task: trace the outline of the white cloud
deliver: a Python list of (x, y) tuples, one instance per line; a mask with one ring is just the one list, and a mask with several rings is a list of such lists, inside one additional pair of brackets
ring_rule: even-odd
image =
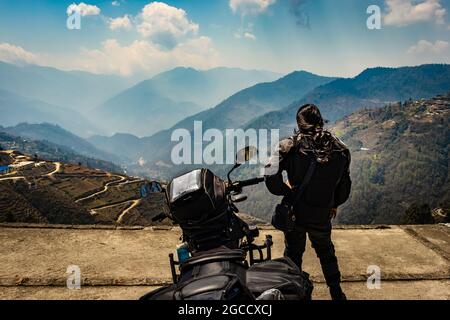
[(253, 24), (249, 22), (245, 28), (241, 28), (236, 32), (234, 33), (234, 37), (238, 39), (242, 39), (255, 40), (257, 39), (253, 31)]
[(28, 51), (19, 46), (17, 46), (7, 43), (0, 43), (0, 61), (15, 64), (21, 65), (26, 64), (38, 64), (42, 62), (39, 56)]
[(70, 61), (70, 66), (66, 66), (65, 69), (74, 69), (83, 70), (95, 73), (118, 74), (126, 76), (135, 74), (144, 73), (148, 75), (153, 74), (178, 66), (188, 66), (201, 69), (211, 68), (219, 65), (220, 60), (218, 52), (214, 48), (210, 39), (206, 37), (200, 37), (180, 43), (171, 50), (167, 50), (158, 45), (146, 40), (138, 40), (134, 41), (129, 45), (122, 45), (115, 39), (109, 39), (103, 42), (101, 48), (97, 49), (90, 49), (84, 48), (78, 56)]
[(137, 40), (128, 45), (122, 45), (115, 39), (109, 39), (103, 42), (100, 47), (95, 49), (83, 48), (72, 56), (34, 54), (21, 47), (6, 43), (0, 43), (0, 61), (18, 65), (33, 64), (57, 68), (63, 70), (79, 70), (99, 74), (117, 74), (125, 76), (140, 74), (148, 76), (179, 66), (186, 66), (201, 69), (208, 69), (222, 65), (219, 53), (214, 47), (210, 38), (202, 36), (181, 42), (170, 51), (147, 40)]
[(418, 43), (410, 47), (407, 52), (409, 54), (420, 54), (424, 53), (441, 54), (445, 52), (449, 49), (449, 43), (445, 41), (439, 40), (437, 40), (434, 44), (431, 42), (424, 40), (420, 40)]
[[(219, 53), (215, 48), (210, 38), (198, 35), (199, 25), (189, 20), (185, 11), (159, 2), (153, 2), (144, 7), (141, 13), (136, 17), (126, 15), (116, 18), (105, 18), (110, 30), (129, 29), (135, 28), (144, 37), (127, 44), (123, 44), (116, 39), (108, 39), (104, 41), (97, 47), (83, 47), (69, 55), (59, 54), (35, 54), (17, 46), (5, 43), (0, 43), (0, 60), (11, 63), (22, 64), (35, 64), (53, 67), (64, 70), (79, 70), (101, 74), (119, 74), (124, 76), (137, 75), (149, 76), (177, 66), (183, 66), (204, 69), (215, 67), (223, 64)], [(88, 13), (87, 5), (80, 3), (81, 9)], [(68, 12), (72, 12), (77, 8), (71, 8)]]
[(115, 7), (120, 6), (121, 3), (118, 1), (114, 1), (110, 4), (112, 4), (112, 6), (117, 6)]
[(277, 0), (229, 0), (229, 5), (233, 12), (236, 13), (240, 13), (243, 15), (253, 15), (262, 13), (266, 11), (269, 6), (274, 4)]
[(78, 4), (73, 3), (67, 7), (67, 15), (71, 15), (75, 12), (80, 12), (81, 16), (99, 15), (101, 11), (100, 8), (94, 5), (90, 5), (83, 2), (82, 2)]
[(258, 38), (252, 33), (247, 31), (243, 32), (239, 31), (235, 33), (234, 32), (234, 37), (238, 39), (246, 39), (251, 40), (255, 40)]
[(132, 24), (131, 20), (128, 15), (124, 15), (123, 17), (113, 18), (112, 18), (108, 20), (109, 28), (112, 30), (116, 30), (120, 29), (131, 30), (132, 28)]
[(251, 40), (256, 40), (256, 36), (253, 34), (249, 32), (245, 32), (244, 34), (244, 38)]
[(152, 2), (144, 7), (138, 17), (137, 31), (144, 37), (149, 39), (153, 42), (164, 46), (168, 48), (173, 48), (183, 39), (189, 36), (196, 35), (199, 29), (199, 25), (189, 20), (186, 12), (182, 9), (170, 6), (161, 2)]
[(384, 23), (387, 25), (406, 26), (418, 22), (433, 21), (438, 24), (442, 24), (446, 22), (444, 20), (446, 13), (446, 9), (442, 7), (440, 0), (422, 0), (418, 1), (408, 0), (386, 0), (387, 12), (384, 18)]

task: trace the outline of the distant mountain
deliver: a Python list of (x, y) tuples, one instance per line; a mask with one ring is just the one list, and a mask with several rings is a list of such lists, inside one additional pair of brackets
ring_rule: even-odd
[(111, 134), (123, 132), (141, 136), (149, 136), (157, 132), (171, 127), (181, 120), (197, 113), (216, 104), (237, 91), (259, 82), (276, 79), (277, 75), (273, 73), (261, 71), (249, 71), (238, 69), (220, 68), (204, 71), (200, 71), (190, 68), (178, 68), (160, 74), (149, 80), (143, 81), (111, 98), (92, 111), (91, 115), (105, 130)]
[(99, 149), (112, 154), (119, 154), (124, 160), (129, 161), (135, 161), (138, 155), (142, 152), (143, 144), (141, 139), (133, 135), (129, 134), (115, 134), (114, 136), (108, 137), (97, 135), (91, 137), (86, 140)]
[(276, 81), (267, 83), (262, 83), (238, 92), (221, 103), (214, 108), (204, 111), (181, 121), (168, 130), (163, 131), (148, 138), (143, 139), (144, 148), (142, 154), (145, 160), (150, 161), (167, 160), (173, 144), (170, 140), (172, 131), (180, 127), (192, 131), (194, 121), (202, 121), (204, 130), (211, 128), (215, 128), (220, 130), (228, 128), (241, 128), (249, 121), (258, 116), (274, 110), (280, 110), (289, 103), (300, 98), (314, 88), (334, 80), (335, 78), (322, 77), (303, 71), (298, 71), (290, 74)]
[(49, 104), (72, 109), (82, 113), (93, 108), (134, 83), (132, 79), (111, 75), (97, 75), (85, 72), (77, 71), (62, 71), (57, 69), (32, 65), (18, 66), (11, 64), (0, 62), (0, 88), (9, 91), (18, 95), (45, 102)]
[(295, 115), (299, 106), (306, 103), (314, 103), (319, 106), (324, 117), (333, 122), (361, 108), (371, 108), (382, 107), (388, 103), (410, 99), (430, 98), (436, 95), (450, 90), (450, 65), (435, 64), (412, 67), (390, 68), (379, 68), (367, 69), (355, 78), (347, 79), (338, 79), (327, 84), (316, 88), (301, 99), (284, 109), (264, 115), (249, 123), (248, 127), (257, 128), (280, 128), (282, 135), (290, 135), (296, 126)]
[(142, 83), (129, 89), (110, 99), (96, 109), (92, 111), (91, 115), (95, 122), (105, 130), (111, 134), (123, 132), (129, 133), (140, 136), (150, 135), (173, 125), (179, 120), (196, 113), (200, 111), (201, 107), (189, 102), (176, 102), (162, 95), (157, 90)]
[(87, 141), (56, 125), (47, 123), (35, 124), (22, 123), (12, 127), (0, 128), (0, 130), (16, 136), (18, 136), (34, 140), (48, 141), (52, 143), (66, 147), (81, 155), (89, 157), (96, 158), (108, 161), (120, 162), (119, 157), (98, 149), (88, 142)]
[[(409, 101), (394, 104), (378, 109), (366, 109), (355, 112), (341, 120), (331, 127), (331, 131), (347, 144), (352, 154), (351, 176), (352, 180), (352, 189), (350, 198), (346, 204), (339, 209), (337, 222), (344, 224), (401, 224), (407, 210), (415, 204), (424, 205), (448, 212), (450, 208), (450, 185), (448, 152), (450, 145), (450, 94), (427, 100)], [(253, 214), (262, 219), (269, 220), (275, 206), (281, 199), (269, 193), (263, 185), (248, 189), (249, 200), (239, 205), (244, 212)]]
[(281, 75), (272, 72), (255, 70), (245, 70), (237, 68), (227, 68), (223, 67), (202, 71), (191, 68), (180, 67), (160, 74), (151, 79), (143, 82), (148, 86), (155, 88), (161, 94), (177, 102), (188, 101), (197, 104), (205, 109), (210, 108), (216, 105), (233, 94), (243, 89), (254, 85), (258, 83), (273, 81), (279, 78)]
[(30, 123), (40, 123), (45, 122), (57, 124), (64, 127), (73, 132), (80, 135), (94, 134), (99, 132), (92, 124), (76, 111), (58, 106), (52, 105), (42, 101), (30, 99), (2, 89), (0, 89), (0, 125), (7, 126), (13, 126), (19, 123), (27, 122)]

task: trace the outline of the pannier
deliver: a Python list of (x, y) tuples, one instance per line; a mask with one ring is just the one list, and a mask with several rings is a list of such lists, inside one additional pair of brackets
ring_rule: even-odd
[(245, 286), (246, 280), (245, 281), (247, 267), (245, 263), (245, 253), (241, 250), (232, 250), (224, 248), (210, 253), (205, 253), (188, 260), (181, 267), (181, 274), (178, 283), (150, 293), (141, 298), (143, 300), (222, 300), (240, 302), (253, 301), (254, 297)]
[(313, 285), (309, 278), (309, 274), (300, 270), (288, 257), (258, 263), (250, 267), (247, 272), (247, 278), (246, 283), (249, 290), (256, 296), (257, 296), (270, 289), (278, 289), (282, 294), (285, 300), (311, 300)]

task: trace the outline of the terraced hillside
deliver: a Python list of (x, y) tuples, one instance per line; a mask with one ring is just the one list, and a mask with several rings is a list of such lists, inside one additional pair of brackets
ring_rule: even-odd
[(144, 226), (153, 225), (152, 218), (163, 210), (164, 200), (164, 194), (158, 193), (141, 192), (148, 189), (149, 181), (124, 175), (111, 173), (95, 169), (90, 169), (77, 165), (41, 160), (24, 155), (16, 151), (0, 151), (0, 157), (3, 165), (8, 165), (8, 169), (0, 173), (0, 222), (18, 222), (64, 224), (78, 224), (139, 225)]

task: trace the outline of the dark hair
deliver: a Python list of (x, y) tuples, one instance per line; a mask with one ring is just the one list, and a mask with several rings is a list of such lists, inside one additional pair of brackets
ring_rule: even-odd
[(299, 131), (303, 133), (308, 133), (316, 131), (316, 129), (322, 129), (324, 126), (324, 121), (321, 114), (319, 109), (316, 105), (312, 104), (306, 104), (301, 106), (298, 111), (296, 117), (297, 122)]

